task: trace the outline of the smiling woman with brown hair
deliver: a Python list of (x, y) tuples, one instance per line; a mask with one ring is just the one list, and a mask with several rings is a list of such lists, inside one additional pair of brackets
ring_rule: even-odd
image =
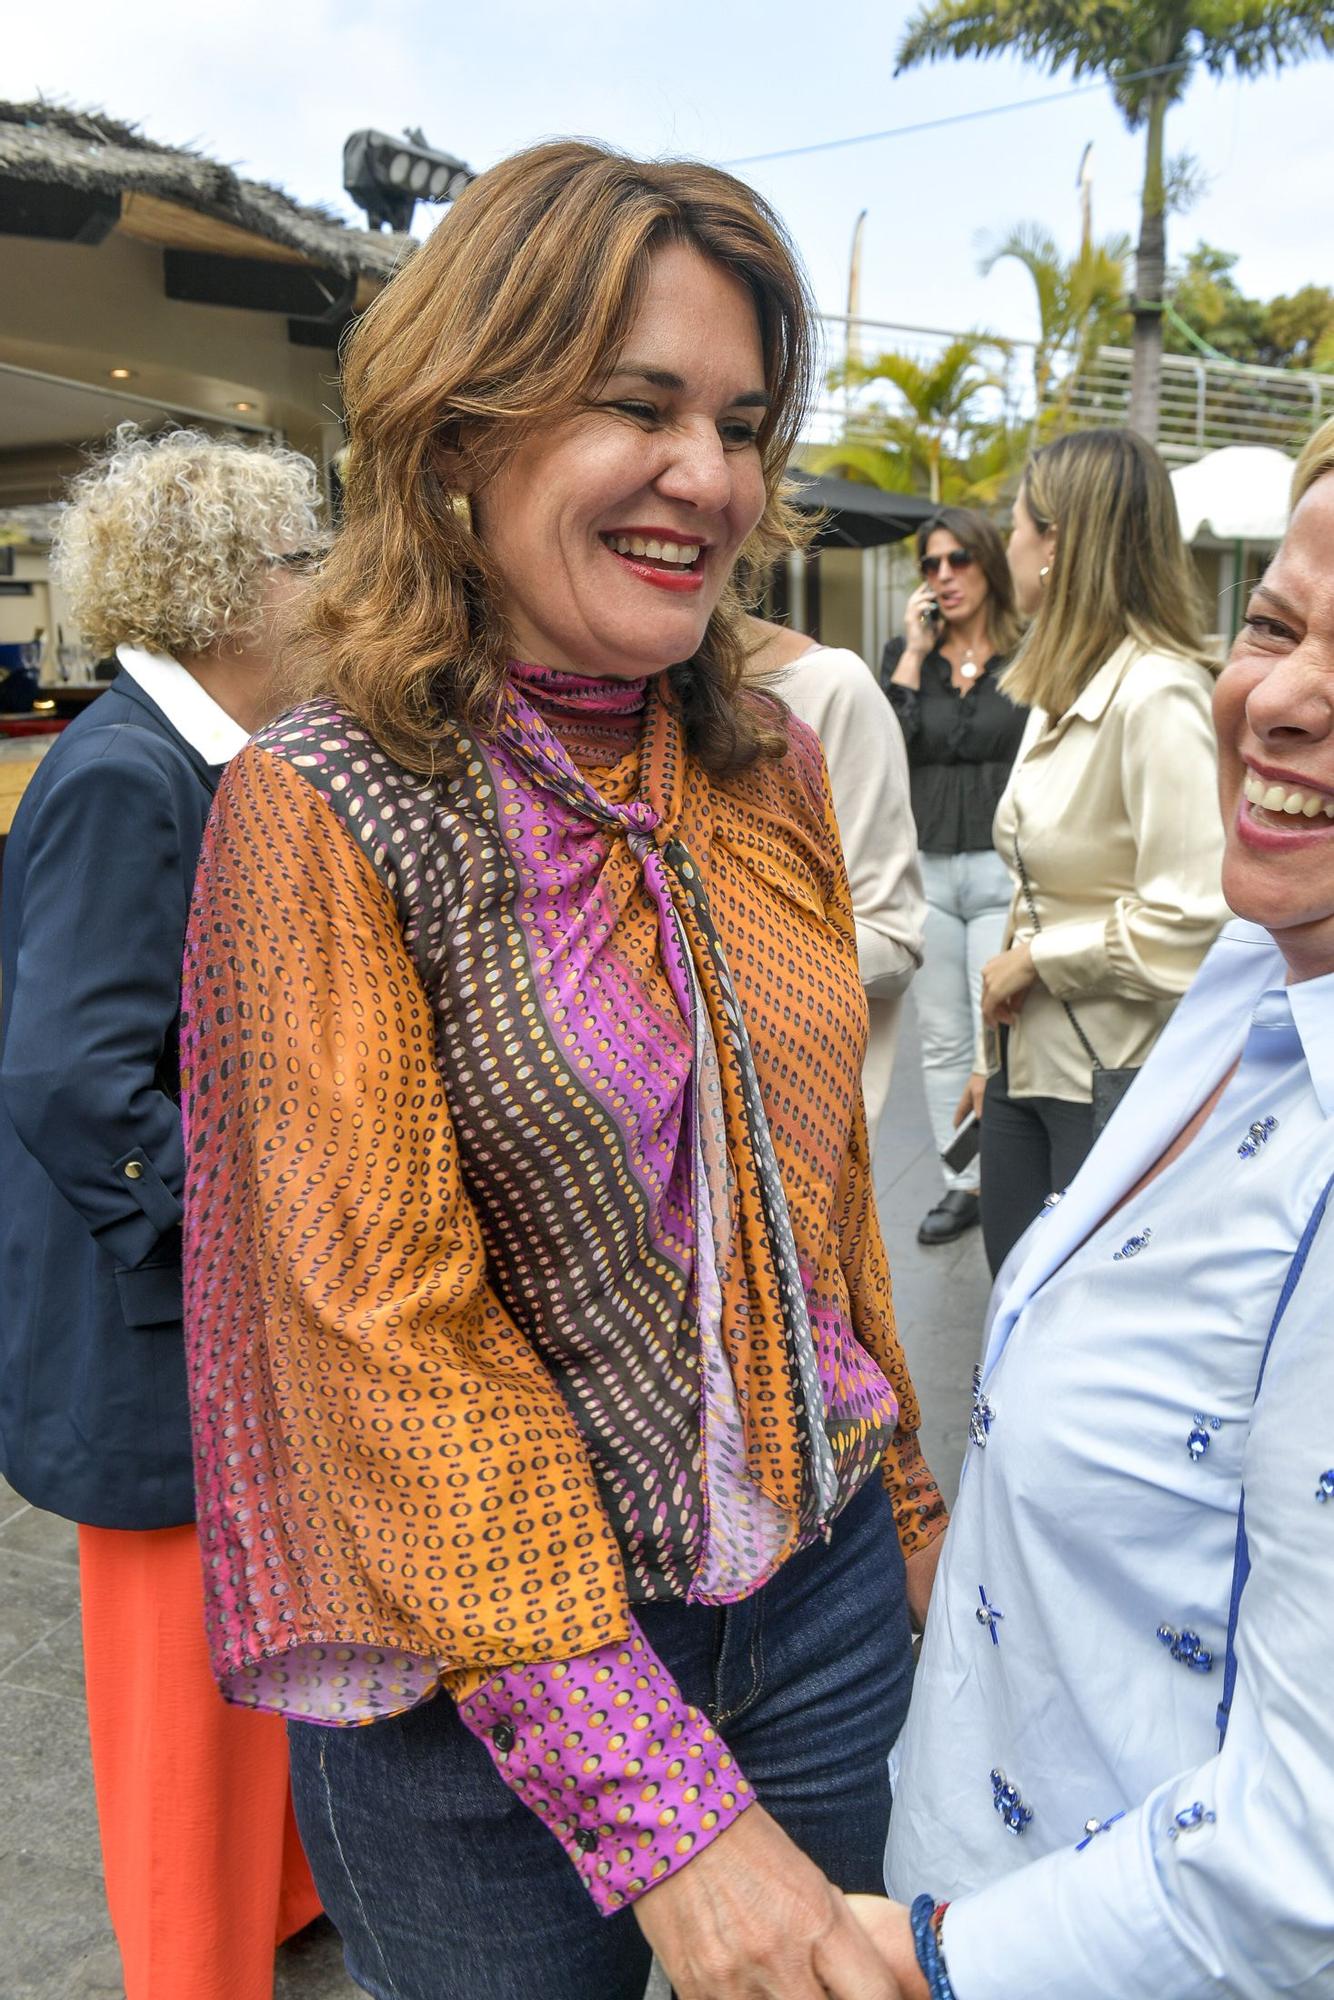
[[(514, 613), (536, 596), (543, 624), (569, 617), (562, 599), (587, 587), (610, 590), (586, 523), (551, 521), (553, 571), (520, 570), (511, 582), (498, 544), (495, 491), (503, 467), (510, 492), (554, 516), (562, 503), (533, 487), (537, 462), (558, 430), (587, 419), (595, 383), (598, 407), (645, 431), (684, 384), (626, 348), (656, 238), (680, 232), (718, 270), (730, 273), (755, 302), (756, 375), (726, 412), (728, 444), (747, 453), (759, 516), (741, 534), (678, 545), (698, 549), (675, 586), (649, 599), (651, 618), (681, 635), (670, 677), (692, 750), (716, 771), (743, 767), (755, 753), (782, 754), (785, 736), (771, 708), (741, 694), (747, 663), (743, 603), (750, 601), (793, 529), (780, 479), (796, 441), (811, 367), (811, 324), (803, 281), (788, 248), (749, 192), (711, 168), (681, 162), (637, 170), (637, 182), (604, 155), (599, 174), (573, 142), (532, 149), (486, 175), (486, 198), (463, 200), (361, 320), (347, 349), (342, 384), (351, 438), (344, 529), (323, 571), (307, 629), (302, 688), (330, 692), (408, 768), (429, 770), (460, 727), (495, 726), (515, 646)], [(638, 633), (643, 588), (623, 580), (613, 650), (655, 657), (661, 642)], [(711, 612), (696, 644), (696, 611), (702, 594)], [(697, 332), (705, 331), (699, 302), (687, 303)], [(578, 654), (588, 641), (582, 627), (568, 635)]]
[(213, 1659), (230, 1698), (287, 1712), (301, 1825), (357, 1979), (381, 1996), (639, 2000), (652, 1942), (686, 2000), (892, 1993), (840, 1891), (873, 1885), (889, 1799), (884, 1760), (908, 1697), (908, 1606), (924, 1611), (945, 1511), (916, 1446), (917, 1410), (895, 1333), (858, 1084), (867, 1027), (850, 903), (819, 746), (774, 700), (747, 687), (736, 578), (784, 539), (781, 474), (807, 389), (808, 303), (790, 248), (759, 197), (721, 173), (560, 143), (518, 156), (478, 179), (357, 329), (348, 358), (351, 464), (346, 528), (315, 588), (303, 656), (309, 699), (237, 760), (214, 815), (194, 913), (186, 987), (190, 1177), (187, 1266)]

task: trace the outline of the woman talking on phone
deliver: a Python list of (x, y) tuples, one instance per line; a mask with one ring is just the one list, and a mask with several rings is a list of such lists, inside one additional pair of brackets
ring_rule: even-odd
[[(929, 1116), (938, 1150), (950, 1144), (955, 1109), (974, 1063), (982, 966), (1001, 946), (1011, 892), (1009, 876), (992, 843), (992, 819), (1022, 737), (1025, 713), (999, 688), (1000, 677), (1020, 633), (1002, 537), (984, 514), (946, 506), (920, 527), (916, 540), (922, 582), (907, 601), (904, 636), (890, 642), (883, 655), (880, 679), (902, 726), (910, 763), (911, 796), (927, 904), (923, 965), (914, 987)], [(918, 1228), (918, 1240), (927, 1245), (949, 1242), (980, 1220), (976, 1160), (956, 1171), (945, 1167), (944, 1191)]]

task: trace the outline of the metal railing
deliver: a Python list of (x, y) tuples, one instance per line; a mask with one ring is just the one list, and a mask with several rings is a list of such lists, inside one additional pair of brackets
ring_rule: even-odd
[[(1170, 463), (1187, 463), (1217, 448), (1230, 445), (1268, 445), (1294, 453), (1322, 420), (1334, 412), (1334, 376), (1169, 354), (1163, 358), (1158, 449)], [(1059, 387), (1046, 404), (1076, 427), (1124, 424), (1128, 415), (1132, 356), (1128, 349), (1103, 347), (1089, 365)]]
[[(1265, 444), (1294, 453), (1321, 421), (1334, 413), (1334, 375), (1219, 361), (1169, 353), (1163, 357), (1159, 449), (1171, 464), (1185, 463), (1225, 444)], [(1127, 348), (1102, 347), (1086, 367), (1054, 384), (1044, 408), (1074, 427), (1125, 424), (1128, 415), (1132, 356)], [(928, 364), (959, 331), (822, 314), (823, 367), (841, 363), (850, 350), (868, 358), (888, 348)], [(1003, 409), (1012, 420), (1027, 421), (1032, 415), (1031, 339), (995, 336), (999, 345), (983, 362), (1003, 383), (990, 399), (992, 415)], [(806, 440), (821, 443), (875, 432), (867, 404), (886, 399), (885, 389), (847, 392), (825, 388), (811, 414)]]

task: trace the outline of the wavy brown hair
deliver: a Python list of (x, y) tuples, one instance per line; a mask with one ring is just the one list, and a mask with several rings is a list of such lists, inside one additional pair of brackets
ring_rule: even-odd
[(931, 536), (941, 529), (954, 537), (960, 546), (977, 559), (988, 587), (987, 616), (988, 637), (995, 652), (1005, 660), (1014, 652), (1023, 631), (1023, 622), (1016, 609), (1013, 583), (1000, 531), (986, 515), (976, 510), (946, 504), (921, 523), (915, 537), (919, 565), (926, 555)]
[(592, 143), (561, 140), (521, 152), (478, 177), (361, 319), (346, 346), (343, 383), (349, 438), (343, 527), (306, 600), (295, 642), (295, 697), (327, 691), (408, 769), (439, 769), (456, 724), (485, 735), (496, 724), (511, 647), (499, 581), (482, 542), (452, 503), (449, 468), (463, 466), (470, 490), (484, 482), (525, 437), (576, 412), (618, 353), (637, 314), (654, 252), (671, 243), (688, 244), (746, 285), (756, 307), (770, 404), (758, 431), (768, 500), (693, 658), (668, 670), (691, 750), (712, 772), (724, 774), (785, 746), (778, 707), (745, 686), (744, 607), (777, 555), (802, 539), (780, 482), (801, 422), (811, 379), (811, 304), (797, 257), (778, 218), (749, 187), (715, 168), (687, 161), (646, 164)]

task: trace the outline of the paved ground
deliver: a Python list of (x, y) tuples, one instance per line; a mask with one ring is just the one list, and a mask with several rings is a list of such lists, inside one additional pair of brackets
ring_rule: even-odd
[[(0, 2000), (122, 2000), (119, 1966), (103, 1900), (83, 1707), (74, 1531), (67, 1523), (28, 1507), (0, 1481)], [(911, 1025), (908, 1020), (876, 1162), (877, 1193), (893, 1266), (896, 1304), (908, 1356), (925, 1411), (924, 1442), (929, 1461), (952, 1497), (965, 1442), (969, 1379), (977, 1348), (987, 1280), (977, 1231), (945, 1249), (925, 1252), (913, 1241), (916, 1225), (938, 1188)], [(343, 1971), (338, 1939), (326, 1925), (280, 1952), (274, 2000), (352, 2000), (356, 1992)]]

